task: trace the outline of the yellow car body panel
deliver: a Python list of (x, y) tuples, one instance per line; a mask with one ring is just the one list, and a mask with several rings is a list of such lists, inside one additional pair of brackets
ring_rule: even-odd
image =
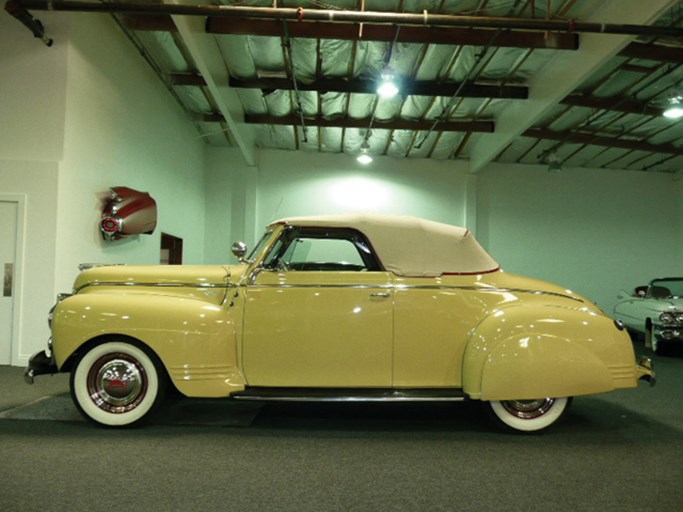
[(345, 271), (302, 271), (268, 267), (267, 260), (286, 228), (276, 224), (249, 263), (233, 266), (164, 267), (150, 266), (99, 267), (83, 272), (75, 282), (76, 294), (60, 302), (53, 313), (52, 328), (55, 363), (64, 372), (75, 355), (90, 344), (108, 337), (127, 337), (147, 346), (158, 356), (176, 387), (186, 396), (225, 397), (249, 387), (316, 388), (437, 388), (460, 389), (472, 399), (504, 400), (583, 395), (637, 386), (637, 380), (653, 372), (635, 363), (633, 349), (626, 332), (583, 297), (555, 285), (494, 270), (474, 275), (407, 276), (383, 270)]

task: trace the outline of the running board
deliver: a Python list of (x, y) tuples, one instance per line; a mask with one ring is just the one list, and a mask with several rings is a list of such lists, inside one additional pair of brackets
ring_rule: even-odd
[(337, 388), (278, 388), (252, 387), (231, 395), (232, 399), (250, 401), (285, 401), (308, 402), (410, 402), (423, 401), (427, 402), (450, 401), (464, 401), (467, 397), (461, 389), (448, 388), (410, 389), (370, 388), (357, 389)]

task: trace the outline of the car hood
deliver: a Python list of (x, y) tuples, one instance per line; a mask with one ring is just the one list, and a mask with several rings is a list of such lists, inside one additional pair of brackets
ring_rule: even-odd
[(649, 308), (660, 311), (673, 310), (683, 310), (683, 298), (670, 298), (666, 299), (644, 299), (643, 303)]
[(76, 279), (74, 285), (74, 294), (90, 286), (114, 286), (118, 285), (131, 286), (157, 286), (171, 288), (180, 288), (184, 287), (195, 288), (226, 288), (229, 284), (237, 282), (244, 273), (246, 266), (224, 266), (164, 265), (98, 265), (81, 272)]

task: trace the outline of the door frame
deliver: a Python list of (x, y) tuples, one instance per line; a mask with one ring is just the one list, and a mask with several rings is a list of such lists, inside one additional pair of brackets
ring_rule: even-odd
[(14, 264), (12, 307), (11, 349), (10, 361), (11, 365), (19, 365), (20, 346), (22, 329), (21, 323), (23, 307), (23, 285), (24, 253), (26, 218), (26, 208), (27, 198), (26, 194), (14, 194), (0, 193), (0, 202), (13, 202), (17, 204), (17, 222)]

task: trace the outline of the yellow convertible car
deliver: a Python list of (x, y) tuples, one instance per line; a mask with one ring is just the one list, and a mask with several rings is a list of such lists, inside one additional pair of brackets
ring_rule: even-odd
[(62, 295), (49, 316), (52, 334), (47, 350), (33, 355), (24, 376), (29, 383), (39, 374), (69, 372), (72, 398), (84, 418), (105, 426), (128, 426), (147, 419), (159, 407), (169, 386), (190, 397), (226, 397), (234, 400), (405, 401), (482, 401), (502, 427), (519, 431), (537, 431), (552, 425), (564, 412), (573, 397), (635, 387), (641, 378), (654, 383), (653, 367), (647, 357), (636, 362), (632, 344), (624, 328), (586, 299), (559, 286), (503, 272), (466, 229), (411, 217), (364, 215), (337, 215), (285, 219), (272, 223), (249, 257), (242, 242), (232, 246), (240, 264), (221, 266), (98, 266), (79, 273), (71, 295)]

